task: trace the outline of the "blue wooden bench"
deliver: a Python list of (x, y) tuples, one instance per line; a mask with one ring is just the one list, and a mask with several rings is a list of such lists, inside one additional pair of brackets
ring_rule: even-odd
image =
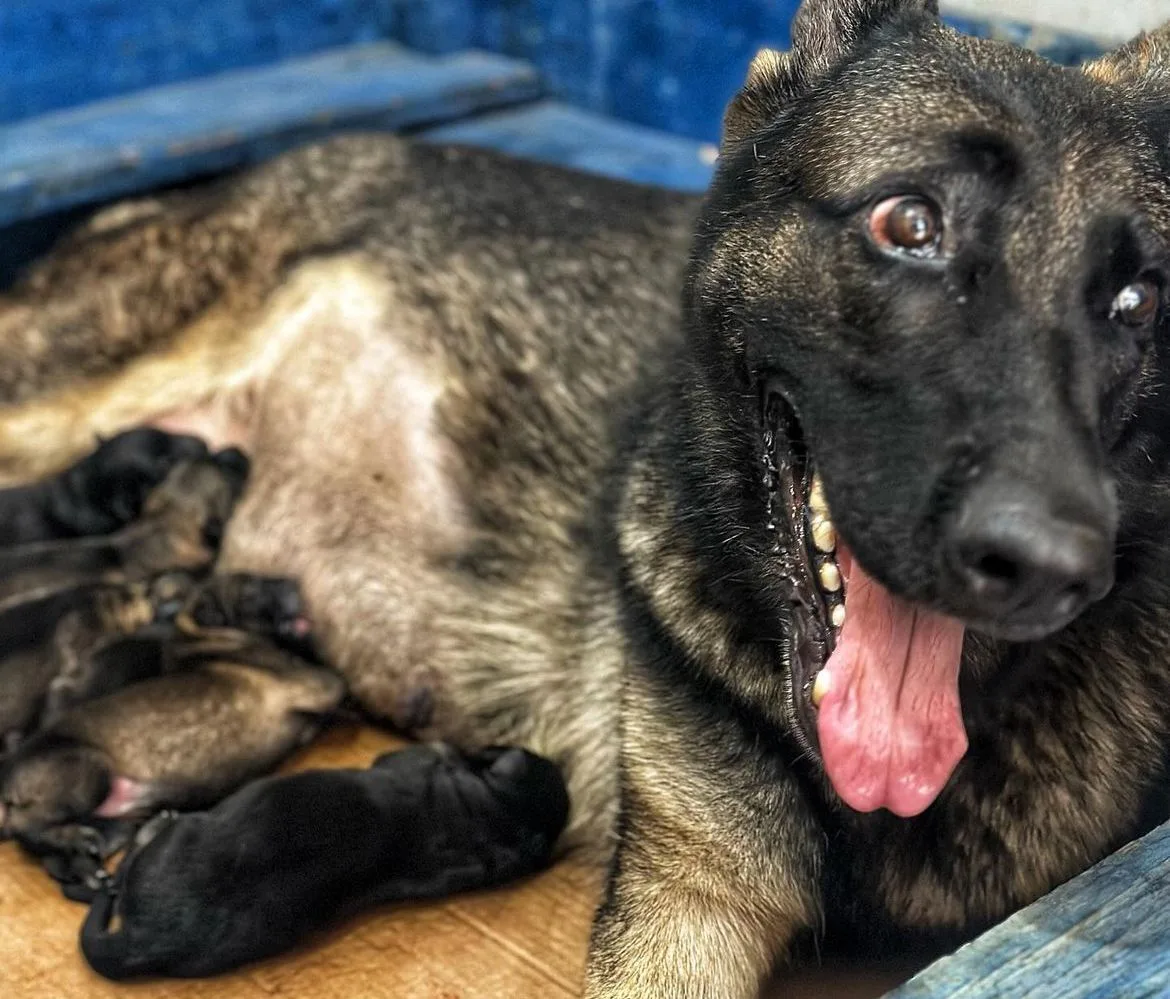
[[(24, 240), (49, 214), (259, 161), (312, 136), (351, 127), (408, 129), (431, 141), (458, 141), (641, 182), (701, 192), (712, 174), (720, 112), (760, 44), (787, 45), (787, 24), (797, 0), (738, 0), (718, 12), (700, 0), (591, 4), (533, 0), (192, 0), (42, 0), (0, 6), (0, 227), (0, 259), (7, 242)], [(919, 975), (891, 995), (900, 999), (1017, 999), (1142, 999), (1170, 993), (1170, 831), (1167, 826), (1127, 848)], [(1095, 42), (1020, 25), (952, 19), (962, 30), (1028, 45), (1061, 62), (1075, 63), (1098, 52)]]

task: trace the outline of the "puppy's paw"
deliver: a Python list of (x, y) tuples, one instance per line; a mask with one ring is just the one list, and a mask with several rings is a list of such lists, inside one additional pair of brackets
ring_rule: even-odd
[(561, 834), (568, 820), (570, 803), (563, 775), (560, 768), (550, 760), (524, 749), (503, 747), (491, 747), (472, 755), (472, 766), (480, 767), (480, 777), (517, 821), (551, 846)]
[(140, 515), (146, 498), (180, 462), (201, 458), (209, 452), (206, 445), (197, 438), (174, 435), (152, 428), (138, 428), (120, 434), (101, 443), (94, 452), (65, 473), (57, 516), (80, 535), (97, 535), (110, 533), (132, 522)]

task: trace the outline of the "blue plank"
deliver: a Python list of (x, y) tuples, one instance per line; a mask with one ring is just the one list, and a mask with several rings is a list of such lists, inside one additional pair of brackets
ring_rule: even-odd
[[(267, 65), (332, 47), (393, 38), (419, 50), (439, 54), (476, 46), (531, 62), (540, 70), (555, 96), (593, 111), (705, 141), (716, 141), (723, 107), (741, 82), (751, 57), (761, 45), (788, 46), (790, 21), (799, 0), (443, 0), (39, 0), (0, 2), (0, 123), (161, 84), (196, 78), (231, 69)], [(952, 16), (951, 23), (974, 34), (1007, 39), (1030, 46), (1061, 62), (1076, 62), (1100, 50), (1093, 40), (1016, 23)]]
[(800, 0), (737, 0), (733, 4), (714, 0), (478, 0), (477, 45), (530, 61), (541, 71), (554, 95), (589, 110), (708, 142), (717, 141), (723, 108), (741, 83), (751, 58), (762, 45), (788, 46), (788, 25)]
[(701, 193), (709, 184), (717, 151), (713, 145), (610, 119), (554, 101), (544, 101), (521, 108), (488, 114), (431, 129), (423, 134), (426, 139), (490, 147), (516, 156), (552, 163), (630, 181)]
[(153, 89), (0, 127), (0, 225), (31, 215), (238, 166), (336, 128), (356, 125), (395, 128), (439, 122), (537, 97), (543, 86), (532, 67), (495, 55), (473, 52), (441, 57), (420, 56), (390, 43), (376, 43), (323, 53), (261, 69), (239, 71)]
[[(705, 141), (717, 142), (723, 109), (742, 81), (751, 58), (761, 46), (788, 47), (790, 22), (800, 0), (521, 0), (435, 0), (435, 7), (473, 4), (475, 45), (532, 62), (541, 71), (555, 97), (596, 112)], [(947, 21), (959, 29), (983, 37), (1004, 38), (1035, 49), (1061, 63), (1073, 64), (1100, 53), (1102, 46), (1092, 39), (1018, 23), (967, 17), (947, 17)], [(412, 37), (412, 44), (434, 44), (425, 29)]]
[[(262, 65), (334, 47), (383, 39), (421, 0), (4, 0), (0, 5), (0, 123), (144, 88), (235, 69)], [(436, 0), (436, 6), (446, 8), (453, 0)]]
[(1017, 914), (951, 956), (931, 966), (890, 995), (890, 999), (1118, 999), (1148, 999), (1170, 996), (1170, 827), (1164, 825)]

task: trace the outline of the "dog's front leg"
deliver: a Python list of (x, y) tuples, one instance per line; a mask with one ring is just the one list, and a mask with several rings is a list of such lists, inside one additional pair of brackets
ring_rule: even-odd
[(624, 716), (620, 837), (605, 899), (595, 919), (587, 970), (586, 999), (757, 999), (761, 984), (800, 931), (818, 925), (820, 916), (819, 878), (825, 841), (782, 758), (760, 750), (759, 742), (733, 720), (711, 718), (701, 705), (654, 704), (633, 680), (627, 692)]

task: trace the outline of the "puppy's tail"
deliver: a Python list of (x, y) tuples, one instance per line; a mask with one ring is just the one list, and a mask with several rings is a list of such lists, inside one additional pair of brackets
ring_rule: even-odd
[(97, 895), (81, 928), (80, 937), (81, 950), (87, 962), (95, 972), (110, 980), (120, 981), (140, 973), (131, 957), (132, 949), (127, 934), (111, 927), (116, 917), (117, 895), (116, 889), (104, 885)]

